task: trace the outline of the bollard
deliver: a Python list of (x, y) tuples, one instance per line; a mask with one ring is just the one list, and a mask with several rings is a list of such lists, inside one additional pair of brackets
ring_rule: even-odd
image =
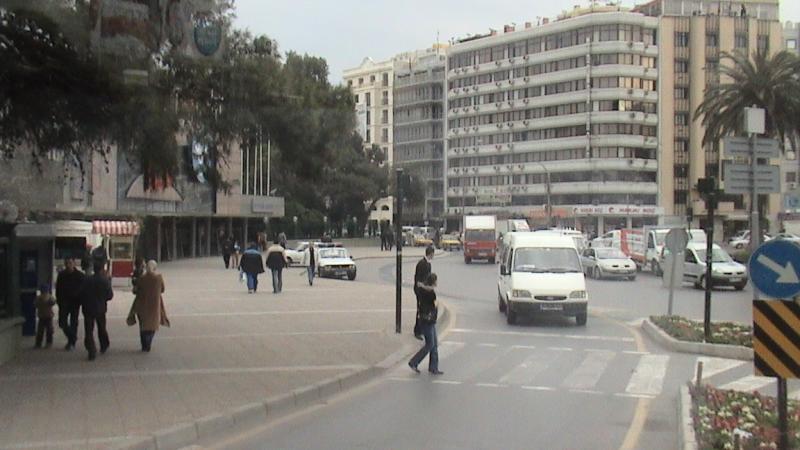
[(734, 450), (741, 450), (740, 443), (740, 435), (738, 434), (734, 434), (734, 438), (733, 447)]
[(699, 361), (697, 365), (696, 378), (696, 387), (700, 387), (701, 386), (703, 370), (703, 362)]

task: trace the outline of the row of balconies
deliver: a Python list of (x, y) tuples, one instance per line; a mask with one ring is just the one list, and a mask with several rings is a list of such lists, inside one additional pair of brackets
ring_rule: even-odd
[[(560, 183), (551, 183), (550, 190), (550, 195), (569, 194), (658, 194), (658, 186), (656, 182), (624, 182), (616, 181), (614, 182), (582, 182)], [(547, 186), (545, 182), (536, 184), (491, 186), (461, 187), (449, 187), (447, 191), (448, 197), (458, 197), (480, 195), (491, 195), (502, 191), (502, 193), (513, 193), (537, 195), (547, 193)]]
[(486, 134), (505, 129), (525, 130), (539, 130), (565, 126), (586, 124), (588, 119), (593, 124), (622, 123), (629, 123), (658, 126), (658, 115), (640, 112), (609, 111), (605, 112), (582, 113), (534, 119), (526, 119), (519, 121), (455, 128), (450, 128), (447, 134), (451, 137), (468, 134)]
[(605, 171), (610, 170), (624, 170), (648, 172), (653, 172), (657, 170), (657, 162), (654, 160), (618, 158), (620, 159), (585, 159), (518, 163), (463, 167), (449, 167), (448, 175), (455, 178), (466, 176), (483, 176), (503, 174), (539, 174), (549, 172)]
[[(503, 152), (509, 153), (513, 151), (517, 153), (532, 151), (561, 150), (586, 147), (589, 143), (589, 136), (577, 136), (573, 137), (549, 139), (537, 141), (527, 141), (512, 143), (482, 145), (463, 147), (449, 147), (447, 153), (449, 157), (463, 155), (482, 156), (496, 154)], [(592, 147), (614, 147), (657, 148), (658, 141), (657, 137), (648, 137), (636, 135), (604, 135), (600, 136), (591, 136)]]

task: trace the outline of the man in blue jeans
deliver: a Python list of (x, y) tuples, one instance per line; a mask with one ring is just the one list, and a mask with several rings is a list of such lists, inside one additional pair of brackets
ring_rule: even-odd
[(272, 271), (273, 288), (273, 293), (280, 293), (282, 290), (282, 269), (287, 266), (287, 261), (284, 248), (280, 244), (279, 239), (275, 239), (272, 246), (269, 247), (267, 251), (266, 264)]
[(437, 275), (433, 273), (429, 274), (424, 283), (426, 289), (420, 290), (419, 297), (419, 306), (418, 321), (419, 329), (425, 340), (425, 344), (411, 359), (408, 363), (409, 366), (414, 372), (419, 373), (418, 366), (425, 357), (429, 355), (429, 363), (428, 370), (433, 375), (441, 375), (444, 373), (438, 369), (438, 342), (436, 330), (436, 323), (438, 315), (435, 289), (437, 282)]
[(239, 263), (239, 268), (246, 276), (247, 280), (248, 292), (253, 293), (257, 292), (258, 280), (258, 275), (264, 272), (262, 256), (256, 243), (251, 243), (248, 248), (243, 254)]
[(304, 251), (303, 264), (307, 266), (308, 281), (310, 286), (314, 285), (313, 284), (313, 279), (315, 275), (316, 265), (316, 251), (313, 243), (309, 243), (308, 248)]

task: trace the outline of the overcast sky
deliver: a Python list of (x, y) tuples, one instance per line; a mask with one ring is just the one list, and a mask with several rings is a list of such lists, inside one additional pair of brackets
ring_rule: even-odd
[[(281, 51), (291, 50), (325, 58), (329, 65), (331, 82), (340, 83), (344, 69), (358, 66), (367, 55), (377, 61), (386, 59), (400, 52), (427, 47), (436, 42), (438, 33), (440, 42), (447, 42), (451, 38), (487, 32), (489, 28), (501, 30), (503, 25), (515, 22), (520, 27), (528, 20), (535, 24), (538, 16), (554, 18), (562, 11), (576, 4), (588, 4), (583, 0), (495, 0), (491, 1), (423, 0), (267, 0), (236, 0), (236, 27), (248, 29), (255, 34), (265, 34), (278, 41)], [(781, 0), (781, 20), (800, 21), (800, 0)], [(626, 0), (622, 3), (631, 7), (634, 1)], [(529, 5), (528, 12), (521, 6)]]

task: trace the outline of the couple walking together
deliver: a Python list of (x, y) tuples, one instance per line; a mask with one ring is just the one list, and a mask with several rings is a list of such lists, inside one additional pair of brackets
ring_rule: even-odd
[[(256, 244), (252, 243), (242, 256), (239, 268), (246, 278), (249, 293), (256, 293), (258, 286), (258, 275), (264, 272), (264, 262)], [(283, 282), (282, 276), (284, 268), (288, 267), (288, 261), (284, 247), (281, 243), (280, 238), (276, 238), (267, 250), (266, 265), (271, 271), (273, 288), (273, 293), (278, 293), (282, 292)], [(304, 263), (308, 264), (308, 273), (309, 285), (313, 285), (313, 280), (316, 263), (316, 257), (314, 248), (310, 245), (304, 256)]]
[(419, 261), (416, 267), (414, 281), (414, 290), (417, 300), (417, 313), (414, 334), (419, 340), (424, 338), (425, 344), (411, 359), (408, 364), (413, 371), (419, 373), (418, 366), (425, 357), (429, 355), (429, 372), (434, 375), (440, 375), (444, 373), (438, 368), (438, 345), (436, 329), (436, 324), (438, 313), (435, 289), (437, 284), (437, 275), (432, 272), (430, 263), (434, 255), (434, 247), (428, 246), (425, 252), (425, 257)]

